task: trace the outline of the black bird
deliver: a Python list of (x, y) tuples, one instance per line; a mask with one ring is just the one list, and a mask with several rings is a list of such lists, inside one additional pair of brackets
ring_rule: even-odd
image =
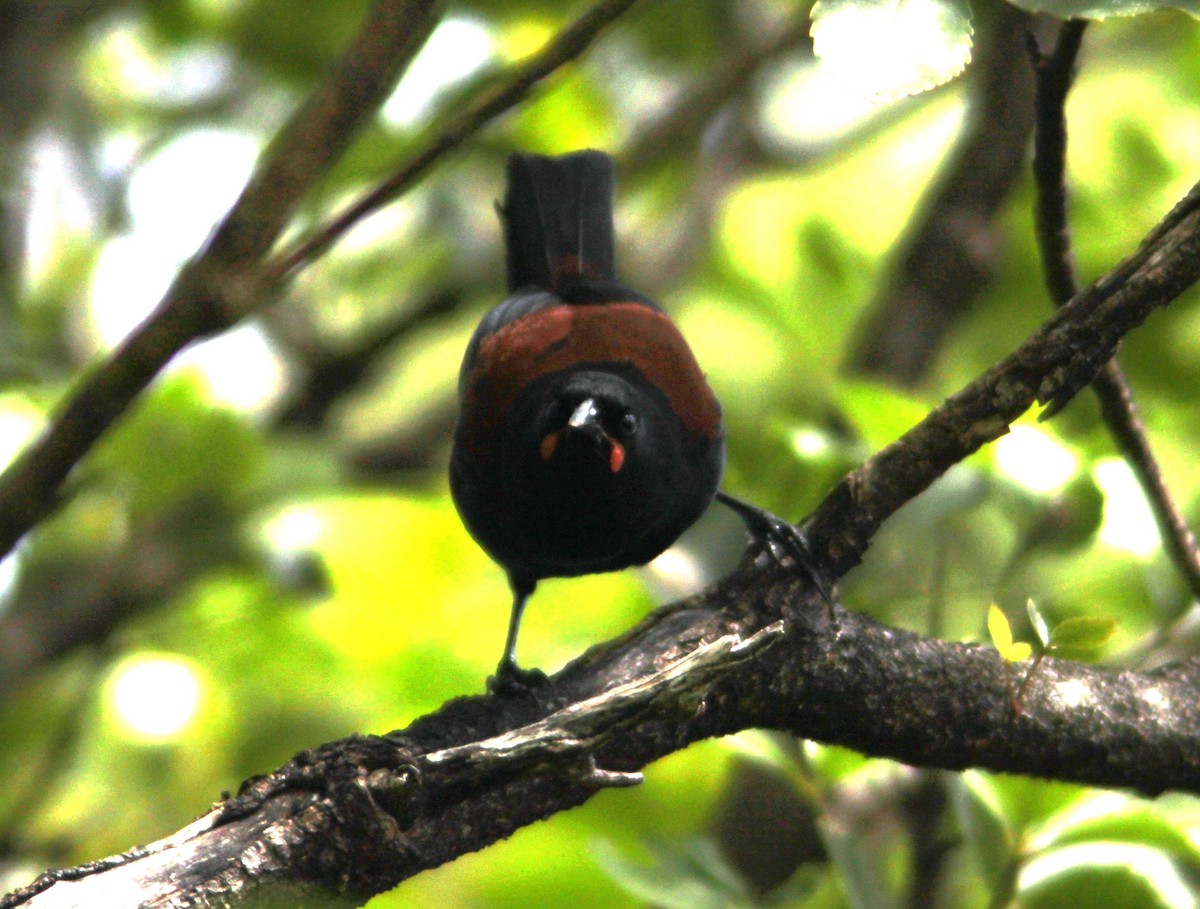
[(610, 157), (596, 150), (556, 157), (514, 153), (509, 160), (507, 193), (500, 211), (505, 233), (509, 297), (485, 315), (468, 344), (459, 379), (460, 411), (450, 465), (451, 493), (471, 536), (507, 572), (514, 599), (504, 653), (497, 670), (496, 688), (509, 691), (530, 685), (541, 674), (517, 669), (515, 647), (523, 607), (540, 579), (616, 570), (650, 561), (671, 545), (718, 498), (740, 515), (755, 539), (793, 555), (829, 600), (798, 530), (773, 515), (718, 491), (725, 458), (724, 432), (719, 404), (681, 333), (654, 301), (617, 280), (614, 265), (613, 197), (614, 171)]

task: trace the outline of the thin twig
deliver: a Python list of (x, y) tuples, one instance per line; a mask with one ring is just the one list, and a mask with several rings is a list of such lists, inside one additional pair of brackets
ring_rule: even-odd
[(368, 11), (359, 32), (322, 83), (279, 131), (261, 166), (257, 168), (234, 206), (215, 232), (203, 255), (223, 261), (257, 261), (270, 250), (289, 222), (297, 204), (340, 157), (364, 123), (388, 97), (437, 23), (440, 0), (376, 0)]
[(1053, 49), (1047, 56), (1041, 53), (1033, 36), (1029, 35), (1029, 50), (1035, 74), (1035, 124), (1033, 170), (1037, 189), (1036, 210), (1039, 243), (1047, 287), (1056, 306), (1063, 304), (1079, 291), (1075, 269), (1067, 216), (1067, 190), (1065, 176), (1067, 137), (1065, 101), (1075, 76), (1075, 63), (1087, 22), (1080, 19), (1064, 22)]
[(352, 203), (340, 214), (275, 257), (266, 268), (267, 281), (272, 284), (286, 281), (307, 264), (322, 254), (360, 220), (398, 198), (415, 184), (432, 166), (499, 115), (513, 108), (541, 81), (584, 52), (605, 28), (631, 7), (637, 0), (601, 0), (561, 32), (525, 63), (518, 67), (451, 121), (420, 151), (394, 171), (390, 177)]
[[(1065, 171), (1067, 140), (1065, 101), (1074, 78), (1076, 60), (1087, 20), (1070, 20), (1064, 23), (1051, 53), (1043, 55), (1031, 41), (1030, 49), (1037, 80), (1037, 126), (1035, 134), (1034, 174), (1037, 191), (1036, 210), (1038, 238), (1047, 288), (1054, 303), (1060, 306), (1078, 292), (1067, 213), (1067, 190)], [(1195, 598), (1200, 598), (1200, 553), (1194, 535), (1176, 505), (1151, 448), (1128, 383), (1115, 357), (1099, 373), (1091, 386), (1099, 400), (1102, 416), (1112, 437), (1136, 475), (1149, 502), (1165, 546)]]

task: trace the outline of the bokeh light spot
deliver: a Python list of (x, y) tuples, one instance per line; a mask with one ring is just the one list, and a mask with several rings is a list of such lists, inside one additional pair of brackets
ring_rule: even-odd
[(198, 674), (190, 663), (175, 655), (140, 654), (129, 658), (117, 666), (110, 681), (109, 700), (122, 731), (130, 738), (150, 742), (162, 742), (178, 737), (195, 719), (201, 702), (202, 688)]
[(1160, 538), (1154, 518), (1140, 485), (1125, 461), (1115, 458), (1102, 461), (1094, 468), (1094, 477), (1105, 498), (1104, 516), (1099, 535), (1101, 542), (1144, 558), (1153, 555), (1159, 548)]
[(1030, 491), (1043, 494), (1060, 491), (1073, 476), (1078, 466), (1078, 459), (1075, 453), (1041, 430), (1028, 426), (1018, 425), (1012, 427), (1010, 433), (996, 441), (994, 452), (995, 462), (1001, 473)]

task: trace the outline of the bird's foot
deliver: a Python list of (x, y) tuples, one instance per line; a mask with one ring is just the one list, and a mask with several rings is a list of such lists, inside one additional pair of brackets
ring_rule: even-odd
[(489, 693), (502, 697), (530, 696), (536, 698), (541, 693), (552, 689), (553, 685), (548, 676), (539, 669), (521, 669), (514, 661), (504, 660), (499, 664), (495, 675), (488, 678), (487, 687)]
[(739, 499), (719, 490), (715, 498), (740, 517), (753, 541), (762, 551), (769, 552), (776, 561), (781, 562), (789, 558), (803, 570), (830, 608), (834, 608), (834, 601), (828, 585), (818, 567), (807, 540), (797, 526), (768, 511)]

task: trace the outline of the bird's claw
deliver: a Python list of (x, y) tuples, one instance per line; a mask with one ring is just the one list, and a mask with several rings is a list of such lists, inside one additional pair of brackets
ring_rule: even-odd
[(789, 558), (804, 571), (827, 604), (833, 609), (834, 603), (829, 587), (822, 576), (807, 540), (797, 526), (766, 510), (719, 491), (716, 498), (736, 513), (742, 520), (754, 543), (764, 552), (768, 552), (775, 561), (781, 564)]
[(499, 664), (495, 675), (488, 677), (487, 686), (489, 693), (502, 697), (530, 696), (536, 698), (538, 694), (554, 687), (548, 676), (538, 668), (522, 669), (514, 662), (504, 661)]

